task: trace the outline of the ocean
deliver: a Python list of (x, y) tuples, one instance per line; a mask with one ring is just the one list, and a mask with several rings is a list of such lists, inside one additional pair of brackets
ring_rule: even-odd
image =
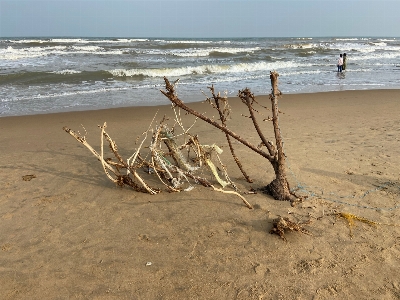
[[(236, 97), (238, 90), (248, 87), (255, 95), (270, 94), (269, 71), (276, 70), (280, 75), (279, 87), (283, 93), (296, 93), (375, 89), (400, 89), (400, 38), (368, 37), (340, 38), (227, 38), (211, 39), (185, 38), (180, 39), (152, 38), (145, 39), (127, 38), (0, 38), (0, 117), (117, 107), (170, 104), (160, 91), (164, 86), (164, 75), (171, 81), (180, 79), (177, 90), (180, 98), (186, 102), (201, 101), (212, 84), (218, 92)], [(347, 53), (347, 70), (337, 74), (336, 62), (340, 53)]]

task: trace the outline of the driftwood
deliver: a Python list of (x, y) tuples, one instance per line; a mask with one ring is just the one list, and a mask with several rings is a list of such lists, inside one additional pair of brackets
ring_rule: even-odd
[[(227, 98), (215, 93), (214, 87), (209, 87), (212, 97), (205, 100), (218, 111), (220, 122), (211, 119), (187, 106), (177, 95), (175, 88), (176, 82), (172, 84), (165, 78), (165, 91), (161, 91), (171, 102), (175, 117), (173, 127), (169, 126), (165, 117), (153, 128), (154, 117), (139, 146), (128, 159), (122, 158), (118, 151), (117, 145), (106, 131), (106, 123), (99, 127), (101, 131), (101, 149), (100, 154), (87, 143), (86, 137), (66, 127), (63, 129), (90, 150), (95, 157), (99, 160), (106, 175), (110, 180), (121, 187), (126, 185), (131, 187), (136, 191), (157, 194), (162, 190), (157, 186), (152, 186), (147, 183), (155, 180), (148, 180), (145, 176), (155, 176), (160, 183), (169, 191), (174, 192), (193, 190), (193, 183), (213, 188), (213, 190), (225, 193), (233, 194), (241, 198), (247, 207), (252, 208), (245, 198), (239, 194), (236, 186), (229, 177), (225, 166), (218, 155), (223, 151), (216, 145), (204, 145), (199, 142), (199, 137), (188, 132), (194, 124), (187, 129), (183, 125), (180, 114), (181, 109), (206, 122), (225, 133), (231, 154), (246, 180), (252, 182), (235, 153), (231, 139), (235, 139), (269, 161), (275, 173), (275, 179), (262, 189), (278, 200), (288, 200), (294, 203), (300, 199), (290, 190), (285, 171), (285, 157), (279, 125), (279, 118), (278, 99), (281, 94), (278, 88), (278, 73), (272, 71), (270, 75), (272, 90), (270, 97), (272, 109), (272, 119), (267, 117), (273, 124), (275, 143), (267, 140), (257, 120), (258, 111), (255, 106), (259, 104), (249, 89), (240, 90), (238, 96), (247, 107), (255, 129), (260, 139), (261, 143), (257, 146), (228, 128), (227, 123), (230, 113), (230, 109)], [(104, 139), (108, 142), (109, 148), (115, 158), (104, 158)], [(204, 169), (208, 169), (208, 172), (222, 188), (218, 188), (204, 176)], [(141, 152), (147, 139), (151, 135), (151, 142), (146, 146), (147, 156), (143, 157)], [(212, 157), (217, 159), (218, 168), (212, 160)], [(234, 191), (223, 190), (227, 186), (231, 187)]]
[[(158, 187), (150, 186), (144, 176), (156, 176), (159, 182), (171, 192), (188, 191), (194, 188), (193, 183), (200, 184), (206, 187), (210, 187), (215, 191), (235, 195), (241, 199), (248, 208), (252, 209), (251, 204), (241, 195), (237, 191), (236, 185), (230, 180), (225, 167), (222, 163), (219, 156), (223, 151), (216, 145), (201, 145), (197, 136), (189, 134), (189, 130), (184, 128), (179, 114), (174, 108), (175, 116), (175, 127), (170, 128), (165, 117), (153, 130), (151, 126), (145, 133), (140, 145), (130, 157), (126, 160), (119, 154), (117, 144), (106, 131), (106, 123), (99, 127), (101, 131), (101, 148), (99, 153), (86, 141), (86, 137), (66, 127), (62, 128), (87, 148), (100, 161), (104, 171), (109, 180), (122, 187), (128, 185), (136, 191), (152, 194), (157, 194), (162, 190)], [(205, 177), (195, 174), (199, 169), (204, 171), (204, 167), (208, 170), (219, 184), (224, 188), (228, 186), (232, 187), (235, 191), (228, 191), (217, 187)], [(149, 158), (145, 159), (140, 152), (151, 131), (152, 133), (149, 148)], [(114, 154), (115, 160), (108, 158), (104, 159), (104, 139), (108, 142), (110, 151)], [(215, 157), (223, 172), (219, 172), (211, 157)], [(185, 141), (180, 145), (178, 141), (179, 137), (183, 137)], [(179, 135), (174, 132), (181, 128), (182, 133)], [(187, 155), (181, 152), (187, 150)], [(190, 153), (195, 157), (190, 157)]]
[[(101, 163), (105, 173), (108, 178), (113, 182), (122, 187), (122, 186), (127, 185), (131, 187), (136, 191), (141, 192), (147, 192), (151, 194), (156, 194), (160, 191), (158, 189), (154, 189), (148, 186), (142, 178), (137, 172), (138, 166), (133, 164), (129, 164), (129, 158), (126, 163), (119, 154), (118, 152), (116, 143), (113, 141), (105, 131), (106, 123), (104, 125), (99, 127), (101, 128), (101, 151), (100, 155), (86, 140), (86, 136), (82, 136), (78, 133), (66, 127), (62, 129), (72, 136), (79, 142), (83, 144)], [(103, 147), (104, 139), (104, 134), (108, 141), (111, 150), (114, 154), (118, 161), (117, 163), (112, 161), (111, 159), (104, 159), (104, 151)], [(119, 170), (126, 169), (126, 174), (122, 174)], [(133, 174), (133, 178), (128, 175)], [(138, 155), (138, 151), (134, 154)]]
[[(256, 146), (231, 130), (226, 125), (226, 110), (221, 108), (219, 104), (221, 100), (220, 95), (216, 96), (213, 87), (211, 88), (214, 104), (209, 98), (208, 100), (219, 112), (221, 124), (194, 110), (185, 104), (177, 95), (175, 88), (175, 84), (171, 84), (166, 77), (164, 77), (165, 85), (165, 91), (161, 91), (173, 104), (198, 118), (210, 124), (226, 134), (231, 150), (233, 156), (244, 176), (249, 182), (250, 180), (246, 173), (244, 172), (240, 163), (233, 150), (230, 138), (235, 139), (255, 152), (268, 160), (271, 164), (275, 173), (275, 179), (262, 189), (275, 199), (280, 200), (288, 200), (294, 203), (300, 200), (290, 189), (285, 170), (285, 155), (283, 151), (283, 145), (279, 125), (279, 119), (278, 98), (281, 94), (278, 88), (278, 78), (279, 74), (276, 72), (270, 72), (270, 78), (272, 87), (272, 91), (270, 95), (272, 110), (272, 119), (275, 137), (276, 145), (266, 139), (258, 123), (256, 115), (257, 110), (255, 109), (254, 104), (257, 103), (254, 96), (249, 89), (240, 90), (238, 95), (242, 101), (248, 108), (250, 114), (250, 118), (261, 141), (261, 145), (267, 147), (266, 152), (262, 148)], [(225, 105), (227, 105), (227, 99), (224, 99)]]
[(280, 236), (284, 241), (287, 241), (285, 235), (285, 231), (295, 231), (303, 233), (303, 234), (312, 235), (312, 233), (304, 228), (303, 229), (303, 225), (307, 225), (311, 223), (311, 221), (302, 222), (300, 223), (289, 220), (289, 218), (279, 216), (278, 218), (273, 221), (273, 227), (270, 231), (271, 234), (276, 234)]
[(285, 155), (283, 151), (283, 147), (282, 138), (279, 126), (279, 120), (278, 97), (282, 94), (278, 87), (278, 78), (279, 74), (275, 72), (271, 72), (270, 76), (272, 88), (272, 93), (270, 94), (270, 98), (272, 106), (273, 122), (274, 131), (276, 142), (276, 150), (272, 146), (268, 148), (269, 152), (273, 155), (273, 159), (269, 161), (273, 166), (276, 177), (273, 181), (266, 186), (267, 192), (271, 194), (275, 199), (282, 200), (289, 200), (292, 202), (298, 201), (298, 197), (291, 192), (288, 181), (286, 176)]

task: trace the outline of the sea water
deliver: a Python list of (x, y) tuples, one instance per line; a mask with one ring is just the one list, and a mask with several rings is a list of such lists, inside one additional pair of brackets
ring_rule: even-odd
[[(126, 38), (0, 38), (0, 116), (7, 116), (108, 108), (113, 107), (160, 105), (170, 103), (160, 91), (164, 86), (164, 75), (172, 82), (179, 79), (177, 87), (178, 95), (184, 102), (203, 101), (208, 86), (214, 85), (215, 89), (228, 96), (236, 96), (240, 89), (250, 88), (255, 95), (269, 94), (271, 89), (269, 74), (273, 69), (280, 74), (279, 87), (283, 93), (298, 93), (350, 90), (400, 88), (400, 38), (368, 37), (340, 38), (257, 38), (183, 39), (150, 38), (146, 39)], [(345, 72), (337, 73), (336, 63), (340, 53), (347, 53), (347, 68)]]

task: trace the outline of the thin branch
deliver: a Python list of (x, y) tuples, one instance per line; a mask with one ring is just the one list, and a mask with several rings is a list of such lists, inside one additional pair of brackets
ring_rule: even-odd
[(104, 125), (100, 127), (101, 129), (101, 152), (100, 157), (101, 155), (101, 160), (100, 160), (102, 164), (103, 168), (104, 171), (107, 176), (112, 182), (117, 183), (118, 183), (118, 180), (114, 179), (109, 173), (107, 170), (106, 165), (106, 163), (103, 157), (104, 157), (103, 154), (104, 154), (103, 143), (104, 130), (106, 127), (106, 123), (104, 123)]
[(251, 100), (254, 99), (254, 95), (247, 89), (246, 89), (239, 92), (239, 96), (242, 100), (247, 106), (249, 110), (251, 120), (253, 121), (253, 124), (261, 140), (267, 148), (271, 156), (275, 159), (276, 154), (276, 150), (272, 146), (267, 140), (261, 130), (259, 126), (256, 118), (254, 114), (254, 110), (252, 108), (252, 104)]
[(172, 103), (193, 115), (221, 130), (241, 143), (260, 155), (272, 162), (274, 159), (274, 157), (267, 153), (259, 149), (258, 148), (242, 138), (238, 135), (227, 128), (214, 121), (200, 113), (190, 108), (183, 103), (176, 95), (175, 90), (173, 85), (171, 85), (166, 77), (164, 78), (166, 85), (166, 91), (160, 90)]
[[(230, 114), (230, 108), (227, 102), (227, 98), (221, 98), (219, 94), (215, 96), (215, 92), (213, 84), (210, 88), (209, 86), (209, 88), (212, 94), (215, 104), (211, 101), (211, 99), (207, 97), (207, 101), (211, 104), (211, 106), (217, 110), (220, 116), (220, 118), (222, 126), (226, 127), (227, 116)], [(247, 182), (252, 183), (253, 181), (247, 174), (244, 169), (239, 159), (236, 155), (232, 144), (230, 136), (225, 131), (225, 134), (231, 154), (238, 167), (242, 173), (242, 174), (245, 178)], [(222, 110), (220, 103), (221, 99), (224, 103), (224, 107)]]

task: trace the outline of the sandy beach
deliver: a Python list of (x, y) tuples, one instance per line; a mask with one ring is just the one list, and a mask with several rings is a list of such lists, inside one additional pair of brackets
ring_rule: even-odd
[[(136, 140), (148, 127), (156, 111), (160, 120), (164, 114), (173, 117), (170, 105), (155, 107), (137, 107), (0, 118), (1, 187), (0, 200), (0, 299), (400, 299), (400, 90), (369, 90), (284, 95), (280, 100), (280, 123), (283, 136), (290, 185), (307, 199), (293, 208), (288, 201), (278, 201), (263, 193), (243, 194), (254, 207), (251, 211), (235, 196), (220, 193), (199, 185), (190, 192), (170, 193), (164, 190), (158, 195), (139, 193), (127, 188), (120, 188), (107, 179), (98, 160), (84, 147), (62, 130), (64, 126), (86, 134), (87, 141), (98, 151), (100, 144), (100, 132), (97, 126), (107, 122), (107, 131), (117, 143), (124, 158), (132, 154)], [(269, 162), (236, 142), (235, 149), (246, 170), (254, 181), (251, 185), (243, 179), (229, 152), (224, 135), (202, 121), (197, 121), (191, 131), (205, 144), (217, 143), (224, 151), (221, 156), (231, 178), (243, 193), (266, 185), (275, 177)], [(246, 107), (236, 98), (231, 98), (232, 118), (227, 124), (232, 130), (258, 144), (256, 133), (247, 115)], [(280, 216), (299, 222), (311, 222), (303, 227), (312, 233), (286, 232), (286, 241), (270, 232), (273, 220)], [(188, 105), (210, 116), (217, 115), (206, 103), (192, 103)], [(350, 228), (346, 219), (339, 217), (337, 213), (350, 213), (359, 217)], [(263, 125), (268, 138), (273, 139), (272, 123), (266, 121)], [(268, 96), (257, 96), (258, 101), (270, 107)], [(195, 119), (191, 116), (183, 116), (188, 127)], [(35, 175), (31, 180), (23, 180), (24, 175)], [(360, 221), (365, 219), (377, 223), (373, 224)]]

